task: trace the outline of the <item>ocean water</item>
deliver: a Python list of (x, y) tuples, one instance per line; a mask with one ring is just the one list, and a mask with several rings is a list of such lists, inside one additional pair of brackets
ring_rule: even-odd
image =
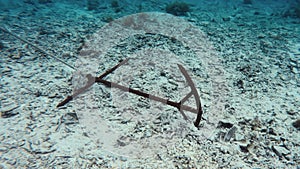
[(180, 1), (166, 0), (83, 0), (0, 0), (0, 163), (0, 168), (252, 168), (300, 168), (300, 36), (300, 0), (184, 0)]

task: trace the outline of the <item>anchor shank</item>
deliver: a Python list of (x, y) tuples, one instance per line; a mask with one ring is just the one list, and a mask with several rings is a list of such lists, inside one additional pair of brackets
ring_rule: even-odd
[(183, 105), (182, 106), (180, 102), (176, 102), (166, 99), (149, 94), (138, 90), (126, 87), (113, 82), (108, 81), (100, 78), (96, 78), (95, 81), (101, 83), (110, 88), (115, 87), (113, 88), (117, 88), (123, 91), (135, 94), (141, 96), (145, 98), (149, 98), (149, 99), (163, 103), (177, 108), (179, 110), (186, 110), (197, 114), (198, 112), (197, 110), (188, 106)]

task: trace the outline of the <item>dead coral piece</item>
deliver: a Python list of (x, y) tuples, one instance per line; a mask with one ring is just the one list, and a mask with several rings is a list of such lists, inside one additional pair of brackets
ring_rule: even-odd
[(100, 4), (99, 0), (87, 0), (87, 9), (90, 10), (96, 10), (99, 6), (99, 2)]
[(190, 12), (190, 7), (187, 3), (181, 2), (173, 2), (175, 3), (168, 4), (166, 7), (166, 12), (172, 14), (176, 16), (181, 16), (186, 15), (187, 12)]
[(38, 0), (39, 3), (43, 4), (52, 3), (52, 0)]
[(243, 3), (246, 4), (252, 4), (252, 0), (244, 0)]

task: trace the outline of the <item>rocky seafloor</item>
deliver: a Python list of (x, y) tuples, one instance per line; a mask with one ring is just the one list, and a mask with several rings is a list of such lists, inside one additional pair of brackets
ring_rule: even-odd
[[(212, 116), (216, 117), (215, 126), (212, 130), (194, 129), (187, 123), (183, 133), (177, 134), (181, 128), (172, 126), (177, 119), (182, 124), (180, 112), (165, 105), (159, 105), (134, 95), (123, 95), (98, 85), (93, 86), (92, 90), (83, 94), (82, 99), (78, 98), (61, 108), (56, 108), (57, 104), (70, 94), (76, 82), (73, 69), (50, 57), (33, 47), (2, 31), (0, 45), (1, 54), (0, 109), (1, 113), (0, 124), (0, 168), (277, 168), (300, 168), (300, 136), (299, 132), (300, 104), (300, 18), (284, 16), (286, 6), (278, 4), (269, 5), (257, 3), (245, 5), (240, 2), (230, 3), (221, 3), (217, 1), (203, 2), (192, 6), (192, 11), (182, 18), (203, 32), (213, 47), (218, 63), (206, 66), (201, 59), (195, 60), (185, 48), (172, 38), (150, 34), (146, 36), (130, 38), (116, 44), (107, 57), (96, 62), (99, 73), (117, 64), (119, 60), (127, 56), (136, 56), (152, 47), (158, 46), (170, 49), (180, 56), (179, 60), (187, 60), (186, 65), (199, 92), (204, 112), (202, 124), (207, 123)], [(38, 46), (54, 56), (77, 68), (83, 66), (78, 64), (86, 43), (95, 33), (112, 20), (143, 11), (153, 11), (164, 12), (165, 3), (154, 1), (145, 1), (142, 5), (119, 4), (123, 7), (117, 11), (108, 4), (102, 4), (99, 9), (91, 11), (78, 1), (72, 4), (64, 0), (60, 3), (48, 3), (44, 4), (28, 3), (24, 5), (14, 4), (13, 8), (3, 8), (0, 15), (1, 27), (6, 29)], [(99, 138), (92, 137), (88, 125), (83, 123), (84, 118), (94, 118), (88, 110), (96, 110), (102, 113), (101, 118), (126, 124), (129, 129), (119, 132), (128, 132), (132, 125), (139, 126), (130, 137), (135, 138), (142, 134), (153, 147), (144, 154), (135, 154), (133, 159), (130, 154), (120, 155), (100, 144), (97, 139), (110, 141), (109, 135), (105, 131), (109, 131), (100, 120), (98, 128), (100, 134)], [(186, 86), (174, 85), (177, 79), (172, 75), (176, 73), (162, 67), (172, 67), (174, 60), (158, 56), (152, 56), (164, 60), (156, 67), (163, 70), (137, 68), (144, 63), (132, 62), (132, 68), (126, 67), (119, 72), (125, 77), (130, 74), (137, 78), (130, 85), (142, 90), (176, 100), (183, 96), (177, 96)], [(212, 78), (210, 72), (221, 67), (222, 80), (226, 82), (220, 91), (213, 87), (219, 79)], [(161, 139), (151, 139), (155, 134), (169, 132), (172, 136)], [(163, 148), (158, 146), (162, 140), (172, 144)], [(223, 104), (217, 109), (213, 101), (217, 99)], [(113, 80), (122, 83), (125, 79), (116, 76)], [(131, 122), (134, 117), (145, 118), (136, 121)], [(111, 105), (119, 96), (118, 105)], [(125, 119), (121, 114), (125, 114), (132, 118)], [(91, 98), (93, 102), (80, 102)], [(77, 105), (85, 105), (84, 109)], [(95, 115), (94, 121), (99, 122)], [(146, 49), (137, 51), (136, 48)]]

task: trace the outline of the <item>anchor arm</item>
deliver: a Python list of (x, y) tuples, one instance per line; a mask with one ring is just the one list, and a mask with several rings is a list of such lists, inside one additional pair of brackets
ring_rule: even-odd
[[(197, 117), (195, 123), (194, 121), (194, 126), (197, 127), (199, 126), (202, 116), (203, 112), (200, 99), (199, 95), (195, 86), (192, 80), (188, 74), (187, 72), (182, 65), (178, 64), (178, 66), (180, 70), (184, 76), (189, 85), (191, 89), (191, 91), (186, 97), (181, 100), (182, 104), (183, 103), (188, 99), (188, 96), (194, 95), (195, 101), (196, 101), (197, 111)], [(185, 105), (180, 106), (182, 107)]]
[(110, 69), (108, 70), (104, 73), (98, 77), (94, 78), (91, 74), (87, 74), (86, 76), (88, 80), (87, 84), (81, 88), (78, 89), (73, 95), (69, 96), (68, 96), (61, 102), (57, 105), (57, 108), (63, 106), (72, 100), (78, 95), (84, 92), (85, 91), (95, 83), (95, 79), (98, 78), (96, 79), (101, 79), (105, 77), (109, 74), (111, 73), (119, 67), (124, 64), (130, 59), (128, 58), (125, 59)]

